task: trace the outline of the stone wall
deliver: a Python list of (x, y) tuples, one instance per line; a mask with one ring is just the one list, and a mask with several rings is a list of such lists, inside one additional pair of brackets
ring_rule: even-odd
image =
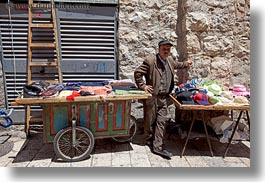
[(250, 0), (226, 0), (222, 1), (216, 0), (207, 0), (209, 1), (201, 0), (187, 0), (187, 30), (188, 54), (191, 59), (194, 60), (194, 66), (190, 73), (190, 77), (199, 77), (207, 79), (215, 79), (221, 82), (231, 84), (243, 84), (250, 88)]
[[(193, 78), (202, 78), (205, 80), (214, 79), (227, 84), (243, 84), (250, 88), (250, 1), (248, 0), (188, 0), (168, 1), (148, 0), (120, 0), (119, 25), (119, 74), (120, 78), (133, 78), (133, 72), (136, 67), (140, 65), (146, 55), (157, 51), (157, 43), (162, 38), (168, 38), (174, 43), (173, 56), (179, 56), (180, 61), (191, 59), (195, 62), (193, 68), (189, 70), (179, 70), (179, 82), (183, 82)], [(177, 30), (184, 27), (187, 30), (179, 31)], [(184, 23), (185, 25), (177, 25), (177, 23)], [(181, 77), (183, 74), (188, 76)]]
[[(175, 31), (176, 27), (177, 19), (177, 1), (175, 0), (120, 0), (119, 25), (119, 69), (120, 73), (119, 74), (120, 78), (133, 78), (133, 73), (136, 67), (140, 65), (144, 59), (145, 56), (157, 52), (157, 44), (161, 38), (167, 38), (171, 40), (176, 45), (177, 36)], [(177, 54), (176, 50), (173, 50), (174, 54)]]

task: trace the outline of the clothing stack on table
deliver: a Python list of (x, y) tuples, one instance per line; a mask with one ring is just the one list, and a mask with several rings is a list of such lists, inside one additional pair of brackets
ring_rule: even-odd
[[(229, 91), (222, 86), (221, 84), (214, 80), (203, 82), (201, 79), (198, 85), (196, 81), (192, 81), (188, 83), (184, 83), (177, 86), (175, 86), (175, 90), (173, 94), (176, 100), (178, 100), (180, 104), (185, 105), (193, 105), (210, 106), (222, 106), (226, 107), (227, 106), (232, 108), (234, 106), (249, 106), (250, 92), (249, 93), (244, 85), (233, 85), (233, 90)], [(212, 110), (208, 111), (204, 109), (204, 121), (207, 125), (211, 127), (215, 133), (219, 138), (220, 142), (227, 143), (229, 138), (232, 135), (233, 123), (234, 125), (233, 118), (228, 117), (228, 112), (223, 111), (223, 112)], [(242, 138), (237, 131), (235, 131), (233, 138), (238, 140)], [(191, 114), (186, 111), (182, 111), (181, 116), (184, 118)], [(202, 118), (197, 118), (196, 114), (196, 120), (202, 120)]]
[(222, 85), (220, 84), (216, 81), (211, 80), (206, 82), (202, 82), (198, 85), (197, 86), (196, 82), (184, 83), (177, 86), (175, 86), (175, 90), (173, 95), (181, 104), (188, 105), (197, 105), (195, 104), (204, 105), (249, 105), (250, 94), (243, 85), (234, 85), (232, 91), (225, 91)]

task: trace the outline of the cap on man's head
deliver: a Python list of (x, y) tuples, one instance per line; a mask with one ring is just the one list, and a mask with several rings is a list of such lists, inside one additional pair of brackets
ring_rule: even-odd
[(164, 45), (168, 45), (173, 46), (172, 42), (171, 44), (169, 40), (165, 39), (161, 40), (158, 44), (160, 46)]

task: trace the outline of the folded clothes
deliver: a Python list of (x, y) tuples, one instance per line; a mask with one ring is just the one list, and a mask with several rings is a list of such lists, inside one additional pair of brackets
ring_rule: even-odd
[(146, 92), (142, 90), (129, 90), (131, 91), (123, 90), (115, 90), (114, 93), (115, 91), (115, 95), (121, 95), (136, 94), (145, 94)]
[(78, 91), (80, 89), (78, 87), (72, 86), (65, 86), (63, 90), (69, 90)]
[(84, 91), (88, 92), (93, 93), (96, 95), (106, 95), (110, 93), (111, 93), (112, 89), (110, 85), (107, 85), (103, 86), (80, 86), (80, 91)]
[(66, 83), (66, 86), (81, 86), (82, 83), (80, 82), (70, 82)]
[(72, 95), (73, 91), (71, 90), (64, 90), (59, 93), (59, 97), (66, 97)]
[(125, 90), (118, 90), (118, 89), (114, 91), (115, 95), (128, 95), (129, 93), (129, 91)]
[(50, 85), (46, 88), (49, 89), (55, 89), (59, 91), (60, 91), (64, 90), (65, 86), (62, 84), (52, 84), (54, 85)]
[(126, 91), (133, 90), (137, 90), (138, 88), (134, 85), (112, 85), (112, 89), (115, 90), (128, 90)]
[(97, 81), (95, 82), (83, 82), (82, 81), (81, 86), (104, 86), (109, 84), (109, 81)]
[(109, 84), (112, 85), (114, 85), (118, 83), (132, 83), (134, 82), (130, 79), (122, 79), (120, 80), (109, 80)]
[(48, 88), (50, 89), (47, 89), (41, 92), (40, 95), (43, 97), (54, 97), (59, 95), (59, 91), (53, 88)]

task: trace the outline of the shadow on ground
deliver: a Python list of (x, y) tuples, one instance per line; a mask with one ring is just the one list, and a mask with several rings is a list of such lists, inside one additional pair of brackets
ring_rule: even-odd
[[(52, 143), (43, 143), (43, 136), (42, 132), (31, 132), (31, 137), (27, 138), (21, 149), (14, 159), (13, 163), (27, 162), (36, 160), (49, 159), (55, 162), (60, 162), (60, 160), (56, 157), (54, 152)], [(95, 145), (91, 154), (112, 153), (125, 151), (129, 151), (133, 150), (132, 144), (137, 145), (142, 142), (143, 131), (142, 120), (138, 120), (137, 123), (138, 128), (135, 137), (131, 143), (118, 143), (110, 138), (98, 139), (95, 140)], [(190, 140), (187, 145), (184, 156), (210, 156), (209, 148), (205, 138), (198, 138), (198, 137)], [(177, 133), (177, 130), (173, 130), (166, 134), (165, 146), (166, 146), (168, 150), (172, 152), (174, 156), (180, 156), (181, 152), (185, 142), (185, 138), (181, 139), (179, 133)], [(231, 144), (226, 157), (235, 157), (250, 158), (250, 148), (239, 141), (237, 144)], [(215, 138), (211, 137), (211, 142), (213, 153), (215, 157), (219, 156), (222, 157), (226, 149), (227, 143), (221, 143)]]

